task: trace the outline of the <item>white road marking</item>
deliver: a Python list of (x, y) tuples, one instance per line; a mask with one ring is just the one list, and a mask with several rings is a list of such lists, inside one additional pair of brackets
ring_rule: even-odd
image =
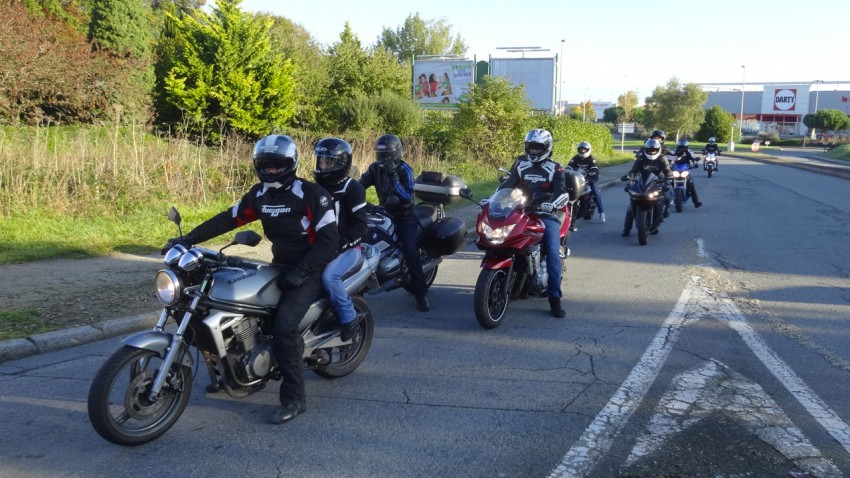
[(732, 300), (700, 285), (700, 276), (692, 276), (672, 311), (638, 362), (620, 387), (550, 474), (550, 478), (559, 477), (582, 477), (591, 471), (611, 447), (615, 439), (643, 399), (667, 358), (683, 326), (697, 321), (704, 317), (720, 320), (736, 331), (746, 344), (768, 369), (805, 408), (846, 450), (850, 453), (850, 427), (815, 394), (763, 340), (750, 326)]
[(614, 439), (642, 401), (650, 386), (654, 381), (677, 339), (681, 329), (687, 321), (694, 321), (699, 319), (688, 320), (686, 307), (693, 287), (685, 287), (675, 306), (637, 364), (606, 405), (564, 457), (559, 465), (551, 472), (550, 477), (576, 477), (583, 476), (593, 468), (610, 448)]
[(702, 238), (697, 238), (696, 241), (698, 256), (702, 258), (707, 258), (708, 256), (705, 250), (704, 246), (704, 242)]
[(694, 425), (715, 411), (724, 410), (747, 429), (791, 460), (804, 470), (819, 478), (837, 478), (843, 476), (839, 469), (816, 448), (778, 405), (769, 396), (762, 387), (718, 361), (713, 359), (692, 370), (682, 373), (674, 379), (671, 387), (660, 400), (655, 413), (646, 428), (647, 432), (640, 436), (624, 464), (626, 467), (658, 450), (675, 435)]

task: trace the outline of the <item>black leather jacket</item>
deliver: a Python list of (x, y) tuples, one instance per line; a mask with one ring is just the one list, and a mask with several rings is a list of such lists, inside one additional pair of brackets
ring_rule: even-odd
[(550, 159), (536, 163), (529, 161), (525, 155), (516, 159), (511, 168), (507, 179), (500, 185), (498, 189), (514, 188), (519, 187), (530, 198), (546, 198), (537, 200), (536, 203), (565, 201), (568, 196), (565, 181), (563, 167)]

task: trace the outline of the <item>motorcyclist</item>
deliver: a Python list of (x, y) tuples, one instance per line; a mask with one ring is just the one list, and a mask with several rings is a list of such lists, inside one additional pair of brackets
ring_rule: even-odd
[(306, 403), (303, 368), (303, 341), (297, 326), (321, 291), (320, 275), (323, 267), (334, 257), (340, 242), (331, 197), (321, 186), (297, 177), (298, 151), (295, 143), (290, 136), (274, 134), (261, 139), (256, 143), (253, 153), (254, 170), (259, 180), (236, 205), (212, 217), (181, 238), (173, 238), (168, 241), (163, 253), (176, 244), (190, 245), (206, 241), (251, 222), (260, 220), (266, 237), (272, 242), (273, 264), (282, 271), (278, 283), (281, 288), (280, 303), (275, 313), (273, 329), (273, 352), (281, 372), (281, 383), (279, 395), (281, 406), (272, 416), (272, 422), (278, 424), (287, 422), (306, 411)]
[[(670, 174), (670, 166), (668, 161), (662, 154), (662, 146), (660, 142), (654, 139), (649, 139), (645, 143), (628, 174), (620, 179), (627, 180), (629, 175), (643, 172), (655, 174), (665, 185), (664, 188), (667, 190), (666, 181)], [(650, 228), (650, 234), (658, 234), (660, 223), (663, 222), (662, 213), (664, 206), (663, 201), (658, 201), (654, 206), (653, 223)], [(630, 208), (627, 213), (622, 234), (623, 237), (629, 236), (634, 219)]]
[(582, 141), (577, 146), (577, 154), (571, 158), (567, 166), (568, 169), (581, 172), (586, 178), (590, 186), (591, 192), (596, 203), (599, 213), (600, 221), (604, 223), (606, 219), (597, 182), (599, 178), (599, 170), (596, 161), (591, 152), (592, 148), (590, 142)]
[(401, 140), (394, 134), (385, 134), (377, 139), (374, 147), (376, 159), (358, 181), (366, 190), (373, 185), (376, 190), (380, 204), (392, 215), (402, 251), (409, 271), (412, 289), (415, 299), (415, 305), (418, 310), (425, 312), (431, 309), (427, 297), (427, 286), (417, 245), (418, 231), (418, 222), (414, 212), (414, 175), (412, 169), (403, 159), (403, 146)]
[(352, 160), (352, 146), (347, 142), (339, 138), (331, 137), (319, 140), (314, 147), (313, 154), (315, 161), (314, 177), (317, 183), (329, 191), (332, 197), (340, 239), (338, 247), (339, 255), (326, 266), (321, 276), (322, 284), (328, 292), (331, 305), (341, 325), (340, 339), (344, 341), (350, 340), (357, 328), (356, 311), (353, 302), (343, 286), (343, 275), (356, 264), (360, 255), (360, 240), (368, 232), (366, 209), (365, 190), (359, 182), (349, 177)]
[(566, 188), (563, 166), (552, 160), (553, 140), (551, 133), (544, 129), (533, 129), (525, 135), (524, 144), (525, 154), (517, 158), (511, 168), (507, 178), (497, 189), (521, 188), (528, 198), (535, 198), (535, 193), (546, 198), (539, 206), (541, 212), (540, 217), (545, 226), (543, 244), (545, 251), (548, 276), (547, 292), (551, 315), (560, 318), (566, 317), (566, 313), (561, 306), (562, 293), (561, 288), (562, 259), (560, 253), (560, 233), (561, 221), (557, 214), (556, 208), (560, 205), (566, 204), (569, 198)]
[[(675, 153), (676, 159), (673, 164), (682, 165), (686, 165), (688, 169), (695, 169), (698, 165), (698, 159), (693, 156), (688, 147), (689, 143), (688, 140), (683, 138), (678, 141)], [(693, 200), (694, 208), (699, 208), (702, 204), (698, 198), (693, 179), (689, 174), (686, 183), (687, 192)]]
[(715, 173), (718, 169), (719, 163), (719, 158), (721, 151), (719, 147), (716, 143), (716, 137), (710, 137), (704, 149), (706, 153), (715, 153), (715, 169), (714, 167)]

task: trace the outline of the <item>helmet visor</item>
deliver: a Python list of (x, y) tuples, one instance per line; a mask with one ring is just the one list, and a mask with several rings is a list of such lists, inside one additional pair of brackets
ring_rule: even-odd
[(288, 171), (294, 168), (295, 160), (293, 158), (276, 154), (260, 154), (255, 159), (255, 164), (257, 169), (268, 174), (275, 174)]
[(315, 158), (316, 170), (319, 172), (332, 172), (341, 169), (345, 164), (345, 159), (341, 157), (325, 155), (316, 155)]
[(526, 151), (528, 155), (536, 157), (544, 154), (547, 150), (547, 146), (541, 143), (533, 142), (527, 142), (526, 145)]
[(578, 149), (578, 153), (582, 154), (586, 154), (589, 150), (588, 148), (581, 147), (579, 148)]

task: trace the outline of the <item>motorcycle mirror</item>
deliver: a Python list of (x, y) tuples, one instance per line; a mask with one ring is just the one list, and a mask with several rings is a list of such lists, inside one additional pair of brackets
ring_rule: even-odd
[(499, 167), (498, 170), (499, 172), (504, 173), (509, 173), (509, 171), (503, 167)]
[(181, 217), (179, 213), (176, 209), (176, 208), (172, 206), (167, 216), (170, 221), (175, 222), (179, 227), (181, 223)]
[(252, 247), (254, 247), (259, 244), (262, 238), (259, 234), (254, 231), (247, 230), (238, 232), (234, 237), (232, 244), (236, 244), (245, 245)]
[(470, 201), (473, 197), (473, 192), (468, 188), (464, 188), (460, 189), (459, 194), (462, 198), (470, 199)]

